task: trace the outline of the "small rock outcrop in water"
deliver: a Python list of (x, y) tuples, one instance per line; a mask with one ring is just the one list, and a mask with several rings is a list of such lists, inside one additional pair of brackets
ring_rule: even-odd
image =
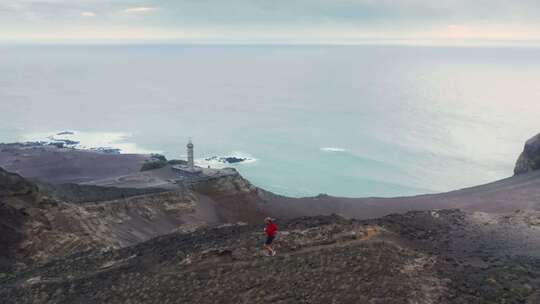
[(226, 157), (220, 157), (215, 156), (204, 159), (207, 161), (216, 161), (225, 164), (235, 164), (248, 161), (252, 159), (249, 158), (239, 157), (230, 156)]
[(540, 169), (540, 133), (526, 142), (524, 150), (521, 154), (517, 162), (514, 170), (514, 174), (518, 175), (533, 171)]

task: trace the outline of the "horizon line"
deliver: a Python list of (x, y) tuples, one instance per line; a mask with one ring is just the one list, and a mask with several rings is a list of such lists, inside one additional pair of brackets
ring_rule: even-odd
[(292, 46), (349, 46), (376, 45), (401, 46), (466, 47), (540, 47), (540, 38), (536, 39), (478, 39), (472, 38), (458, 39), (436, 38), (366, 38), (331, 40), (294, 40), (278, 39), (274, 40), (268, 39), (190, 39), (174, 38), (168, 39), (164, 38), (148, 39), (44, 39), (37, 40), (23, 39), (0, 39), (0, 45), (153, 45), (163, 45), (167, 44), (172, 45), (206, 45), (225, 46), (229, 45), (234, 46), (269, 46), (273, 45)]

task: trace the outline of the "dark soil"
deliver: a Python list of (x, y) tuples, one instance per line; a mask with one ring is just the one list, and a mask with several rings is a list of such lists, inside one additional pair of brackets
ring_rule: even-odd
[[(540, 287), (540, 252), (537, 227), (521, 220), (533, 215), (517, 214), (497, 217), (469, 214), (455, 210), (442, 211), (415, 212), (366, 221), (348, 220), (335, 216), (303, 218), (278, 223), (280, 233), (276, 241), (277, 257), (267, 257), (262, 254), (262, 227), (245, 225), (206, 229), (187, 234), (178, 233), (160, 237), (131, 247), (107, 252), (93, 251), (79, 254), (18, 274), (4, 280), (0, 288), (0, 296), (10, 303), (531, 303), (538, 303)], [(532, 253), (524, 255), (523, 247), (530, 247)], [(518, 238), (513, 242), (507, 242), (507, 237)]]

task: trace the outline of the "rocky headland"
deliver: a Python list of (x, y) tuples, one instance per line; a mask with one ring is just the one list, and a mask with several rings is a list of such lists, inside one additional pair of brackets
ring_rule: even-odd
[[(540, 173), (536, 164), (540, 154), (534, 138), (528, 141), (517, 163), (515, 176), (489, 184), (440, 194), (398, 198), (341, 198), (325, 195), (309, 198), (287, 198), (255, 187), (233, 169), (216, 170), (206, 169), (195, 175), (183, 175), (166, 163), (156, 169), (141, 171), (143, 164), (155, 160), (151, 155), (129, 155), (78, 150), (52, 145), (13, 144), (0, 146), (0, 205), (0, 243), (4, 249), (0, 254), (0, 296), (8, 303), (520, 303), (540, 303)], [(278, 256), (264, 257), (260, 247), (263, 241), (261, 222), (266, 215), (276, 217), (279, 230), (276, 246)]]
[(523, 151), (517, 160), (514, 172), (517, 175), (524, 174), (530, 172), (535, 171), (540, 169), (540, 133), (527, 141)]

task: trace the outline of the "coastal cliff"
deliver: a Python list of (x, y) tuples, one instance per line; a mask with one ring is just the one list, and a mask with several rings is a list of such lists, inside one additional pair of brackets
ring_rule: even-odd
[[(217, 303), (354, 303), (358, 302), (393, 303), (457, 304), (468, 303), (539, 303), (540, 291), (540, 171), (523, 174), (485, 185), (438, 194), (393, 198), (342, 198), (325, 195), (303, 198), (290, 198), (270, 193), (253, 185), (234, 169), (206, 170), (197, 175), (179, 173), (168, 166), (142, 172), (122, 169), (90, 171), (81, 183), (71, 183), (84, 175), (83, 171), (66, 179), (56, 175), (53, 183), (42, 179), (36, 184), (20, 175), (0, 169), (0, 242), (4, 249), (0, 254), (0, 297), (11, 303)], [(24, 172), (43, 178), (48, 176), (48, 168), (40, 153), (32, 151), (21, 154), (3, 152), (13, 169), (23, 162)], [(263, 236), (260, 223), (266, 215), (277, 217), (278, 235), (275, 245), (277, 257), (265, 257), (261, 250)], [(68, 172), (72, 162), (80, 164), (76, 159), (94, 155), (64, 150), (49, 150), (44, 154), (67, 160), (61, 167)], [(143, 156), (132, 156), (125, 160), (133, 169)], [(528, 141), (526, 157), (533, 155)], [(37, 168), (29, 165), (35, 163), (45, 164)]]
[(234, 223), (241, 219), (241, 221), (252, 224), (261, 223), (266, 215), (260, 207), (263, 201), (259, 194), (259, 189), (244, 178), (234, 169), (227, 169), (225, 174), (210, 178), (204, 178), (190, 184), (190, 188), (198, 195), (200, 201), (210, 200), (213, 206), (213, 210), (220, 222), (225, 222)]
[(27, 210), (30, 207), (37, 207), (39, 200), (37, 187), (33, 184), (28, 182), (17, 174), (10, 173), (0, 168), (0, 245), (2, 249), (0, 252), (0, 272), (15, 268), (15, 261), (19, 253), (18, 247), (26, 237), (24, 229), (29, 214)]
[[(209, 180), (204, 180), (187, 188), (181, 188), (174, 190), (116, 188), (95, 186), (59, 185), (38, 186), (17, 174), (10, 173), (0, 168), (0, 222), (2, 251), (0, 259), (0, 271), (10, 271), (48, 262), (53, 258), (59, 258), (93, 249), (108, 250), (134, 245), (158, 236), (179, 231), (187, 232), (207, 226), (228, 223), (245, 222), (252, 223), (261, 221), (263, 217), (253, 202), (256, 198), (255, 189), (237, 173)], [(78, 199), (69, 200), (78, 194)]]

